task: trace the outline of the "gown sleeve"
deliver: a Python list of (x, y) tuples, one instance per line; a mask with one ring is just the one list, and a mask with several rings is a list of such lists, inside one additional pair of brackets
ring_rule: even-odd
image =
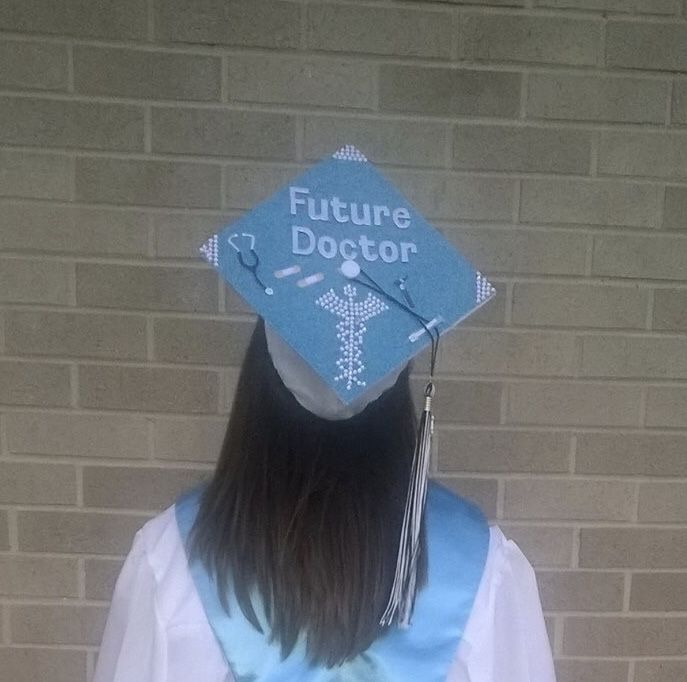
[(534, 570), (515, 543), (506, 539), (500, 529), (492, 527), (489, 554), (482, 581), (455, 660), (446, 682), (493, 682), (504, 680), (511, 682), (556, 682), (550, 645), (544, 620)]
[(156, 580), (149, 562), (142, 533), (139, 531), (117, 581), (96, 667), (93, 682), (165, 682), (167, 678), (166, 670), (167, 660), (165, 629), (161, 624), (157, 607)]

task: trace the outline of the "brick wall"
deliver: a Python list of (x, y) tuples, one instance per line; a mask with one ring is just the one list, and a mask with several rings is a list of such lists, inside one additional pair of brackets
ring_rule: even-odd
[(213, 467), (252, 317), (195, 254), (202, 239), (340, 143), (356, 143), (495, 281), (500, 297), (446, 340), (442, 351), (436, 474), (479, 503), (518, 541), (537, 567), (561, 682), (670, 682), (687, 678), (687, 77), (687, 19), (682, 0), (482, 0), (472, 4), (385, 0), (350, 2), (150, 0), (3, 0), (0, 4), (0, 448), (0, 677), (7, 681), (84, 682), (89, 679), (115, 574), (137, 527)]

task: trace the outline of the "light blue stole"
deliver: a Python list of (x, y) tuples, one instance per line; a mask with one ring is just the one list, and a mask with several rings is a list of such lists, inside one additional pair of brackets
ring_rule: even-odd
[[(279, 644), (254, 628), (244, 616), (231, 590), (228, 595), (229, 611), (225, 611), (220, 602), (216, 583), (197, 559), (190, 562), (189, 568), (208, 620), (223, 651), (229, 667), (237, 682), (444, 682), (454, 658), (470, 614), (485, 565), (489, 542), (489, 529), (483, 515), (477, 508), (435, 483), (429, 483), (426, 514), (428, 545), (428, 583), (418, 594), (411, 626), (405, 630), (393, 627), (356, 658), (336, 668), (313, 667), (307, 661), (302, 640), (286, 659), (282, 659)], [(179, 530), (186, 546), (197, 514), (202, 490), (195, 490), (179, 499), (175, 509)], [(263, 624), (263, 613), (256, 607), (256, 613)]]

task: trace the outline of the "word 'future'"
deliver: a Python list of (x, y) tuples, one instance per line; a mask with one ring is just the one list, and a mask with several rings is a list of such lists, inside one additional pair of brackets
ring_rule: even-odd
[[(332, 219), (341, 225), (366, 226), (384, 226), (390, 222), (397, 228), (403, 230), (411, 225), (410, 214), (407, 208), (399, 207), (391, 209), (383, 205), (364, 203), (344, 202), (337, 196), (316, 199), (310, 196), (310, 189), (291, 186), (289, 190), (290, 196), (290, 213), (296, 217), (304, 208), (310, 220), (332, 223)], [(336, 239), (329, 235), (316, 236), (314, 232), (308, 227), (292, 225), (292, 252), (296, 255), (311, 255), (316, 249), (323, 258), (332, 259), (338, 255), (348, 260), (355, 260), (360, 254), (364, 260), (372, 262), (379, 258), (386, 263), (393, 263), (397, 261), (408, 262), (411, 253), (417, 253), (417, 247), (414, 242), (404, 241), (397, 243), (391, 240), (383, 240), (378, 243), (364, 234), (359, 235), (357, 242), (349, 238)]]

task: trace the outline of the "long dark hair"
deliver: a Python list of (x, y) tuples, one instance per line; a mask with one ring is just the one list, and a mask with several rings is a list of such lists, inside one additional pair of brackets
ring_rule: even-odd
[[(415, 415), (406, 367), (393, 387), (351, 419), (335, 421), (319, 418), (302, 407), (285, 387), (273, 365), (267, 347), (263, 322), (259, 320), (247, 349), (228, 426), (216, 471), (202, 498), (191, 548), (217, 579), (223, 603), (227, 609), (227, 591), (233, 589), (242, 612), (256, 628), (261, 629), (251, 601), (251, 592), (260, 595), (270, 631), (266, 635), (280, 643), (284, 658), (303, 635), (310, 662), (332, 668), (364, 652), (382, 632), (379, 620), (388, 600), (395, 569), (398, 542), (415, 439)], [(426, 578), (426, 553), (424, 539), (419, 564), (420, 585)]]

